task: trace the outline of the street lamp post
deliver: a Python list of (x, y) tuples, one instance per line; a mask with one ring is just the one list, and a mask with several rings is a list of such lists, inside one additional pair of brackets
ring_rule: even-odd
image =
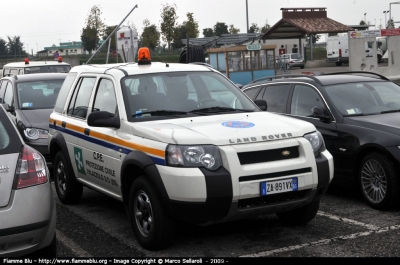
[(248, 0), (246, 0), (246, 17), (247, 25), (246, 23), (247, 27), (246, 30), (248, 34), (249, 32), (249, 27), (248, 12)]
[(391, 12), (391, 5), (394, 4), (400, 4), (400, 2), (391, 2), (389, 5), (389, 19), (392, 19)]
[(387, 28), (388, 23), (386, 18), (386, 14), (389, 13), (389, 9), (388, 11), (383, 11), (383, 12), (385, 15), (385, 28)]
[(364, 21), (367, 26), (366, 15), (368, 13), (364, 13)]

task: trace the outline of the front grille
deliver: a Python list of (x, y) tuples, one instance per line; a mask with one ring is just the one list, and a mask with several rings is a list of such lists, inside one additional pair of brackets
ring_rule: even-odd
[(267, 179), (279, 177), (294, 175), (308, 173), (312, 172), (312, 170), (309, 166), (309, 168), (302, 168), (294, 170), (285, 171), (269, 173), (265, 174), (254, 175), (244, 176), (239, 177), (239, 182), (249, 181)]
[(298, 146), (292, 146), (294, 147), (290, 147), (268, 150), (257, 151), (238, 153), (238, 157), (241, 164), (241, 165), (258, 163), (275, 161), (291, 159), (299, 157), (299, 153)]
[(260, 197), (253, 198), (247, 199), (243, 199), (238, 201), (238, 207), (239, 209), (256, 207), (261, 206), (265, 206), (269, 204), (284, 202), (285, 202), (302, 199), (307, 195), (310, 190), (300, 190), (302, 191), (297, 191), (281, 193), (277, 194), (268, 195)]

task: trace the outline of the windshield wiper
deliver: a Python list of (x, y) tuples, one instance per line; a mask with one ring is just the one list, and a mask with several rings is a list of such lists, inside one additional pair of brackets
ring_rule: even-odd
[(236, 109), (228, 107), (222, 107), (216, 106), (218, 107), (213, 107), (198, 109), (190, 111), (189, 113), (210, 113), (227, 112), (232, 112), (230, 111), (239, 112), (254, 112), (254, 110)]
[(139, 117), (147, 114), (151, 114), (151, 116), (161, 116), (178, 115), (183, 115), (189, 113), (185, 111), (166, 110), (156, 110), (154, 111), (139, 112), (137, 113), (132, 115), (132, 117)]
[(382, 111), (381, 114), (390, 113), (400, 112), (400, 110), (399, 109), (395, 110), (397, 109), (393, 110)]

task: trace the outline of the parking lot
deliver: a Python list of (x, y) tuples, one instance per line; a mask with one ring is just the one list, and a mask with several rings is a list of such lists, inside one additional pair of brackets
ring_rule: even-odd
[(400, 211), (396, 210), (384, 212), (372, 209), (366, 205), (357, 189), (333, 185), (322, 199), (319, 212), (316, 218), (306, 225), (298, 226), (285, 225), (274, 215), (260, 216), (256, 218), (203, 227), (181, 223), (178, 226), (178, 235), (173, 245), (166, 249), (154, 252), (143, 249), (134, 238), (130, 224), (127, 218), (122, 204), (99, 193), (86, 189), (80, 204), (71, 207), (57, 203), (57, 247), (58, 257), (133, 257), (275, 257), (400, 257), (398, 242), (400, 235)]

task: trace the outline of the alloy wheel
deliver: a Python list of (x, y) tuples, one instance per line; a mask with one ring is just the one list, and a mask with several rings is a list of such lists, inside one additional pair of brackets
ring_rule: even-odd
[(382, 166), (377, 160), (373, 159), (369, 159), (363, 164), (361, 172), (361, 181), (362, 189), (367, 198), (373, 203), (378, 203), (382, 202), (386, 195), (387, 191), (387, 180), (385, 172)]
[(140, 232), (144, 237), (149, 237), (154, 227), (153, 211), (152, 208), (150, 200), (146, 193), (142, 191), (140, 191), (136, 197), (134, 203), (134, 214), (137, 226), (138, 227)]

